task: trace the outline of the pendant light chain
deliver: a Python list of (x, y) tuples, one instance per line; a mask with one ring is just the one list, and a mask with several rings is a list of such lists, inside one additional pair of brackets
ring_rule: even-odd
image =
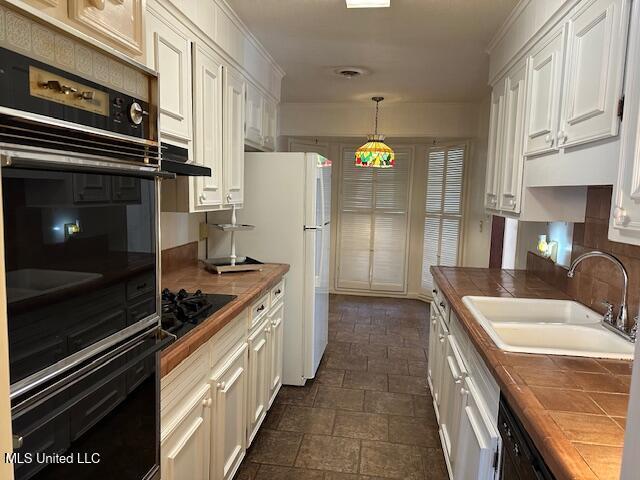
[(378, 123), (379, 105), (379, 101), (381, 100), (376, 100), (376, 106), (375, 121), (375, 125), (374, 134), (377, 135), (378, 133)]

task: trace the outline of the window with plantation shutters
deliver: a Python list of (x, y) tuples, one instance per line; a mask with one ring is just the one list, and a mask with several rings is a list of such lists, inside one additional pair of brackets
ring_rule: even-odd
[(339, 208), (340, 215), (338, 235), (337, 270), (337, 288), (342, 289), (400, 292), (405, 291), (408, 208), (409, 204), (409, 176), (411, 157), (411, 150), (396, 150), (396, 166), (388, 169), (358, 168), (354, 163), (355, 150), (345, 149), (342, 157)]
[(431, 265), (458, 266), (463, 220), (463, 198), (465, 149), (464, 145), (443, 147), (434, 147), (428, 151), (427, 168), (424, 229), (423, 242), (422, 287), (427, 293), (433, 289), (433, 283), (430, 269)]

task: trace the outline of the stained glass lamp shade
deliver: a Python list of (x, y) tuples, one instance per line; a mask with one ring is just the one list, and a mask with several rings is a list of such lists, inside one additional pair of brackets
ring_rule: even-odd
[(385, 168), (390, 168), (394, 166), (395, 162), (395, 155), (393, 151), (384, 141), (384, 135), (377, 133), (378, 120), (379, 102), (383, 100), (383, 97), (373, 97), (372, 100), (376, 102), (375, 133), (367, 136), (367, 142), (359, 148), (355, 153), (355, 163), (356, 167)]
[(367, 142), (358, 149), (355, 154), (355, 163), (357, 167), (389, 168), (393, 167), (395, 162), (395, 155), (393, 151), (384, 141), (384, 135), (374, 134), (367, 137)]

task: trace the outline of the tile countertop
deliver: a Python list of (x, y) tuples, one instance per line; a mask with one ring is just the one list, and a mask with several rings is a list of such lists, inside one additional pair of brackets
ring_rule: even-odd
[(497, 381), (510, 406), (516, 413), (548, 465), (558, 480), (571, 479), (588, 479), (611, 480), (619, 478), (632, 365), (631, 361), (611, 360), (549, 355), (509, 353), (499, 349), (462, 302), (462, 297), (468, 295), (569, 299), (566, 295), (530, 272), (509, 270), (465, 268), (432, 267), (433, 276), (481, 356)]
[(229, 294), (238, 296), (237, 298), (215, 313), (202, 323), (161, 352), (161, 376), (166, 375), (181, 362), (213, 336), (261, 295), (277, 284), (280, 280), (289, 270), (289, 265), (283, 264), (264, 264), (264, 268), (260, 271), (218, 274), (210, 273), (200, 264), (194, 263), (178, 267), (163, 275), (161, 282), (162, 288), (168, 288), (172, 290), (183, 288), (188, 291), (194, 291), (199, 289), (206, 293)]

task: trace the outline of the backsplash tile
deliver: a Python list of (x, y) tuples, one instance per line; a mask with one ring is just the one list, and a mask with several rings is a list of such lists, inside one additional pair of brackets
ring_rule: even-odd
[[(629, 274), (629, 284), (628, 313), (630, 320), (637, 315), (640, 303), (640, 246), (628, 245), (608, 240), (608, 226), (612, 194), (612, 186), (593, 186), (588, 188), (585, 223), (575, 223), (572, 246), (572, 260), (584, 252), (598, 250), (614, 255), (622, 262)], [(544, 280), (560, 289), (576, 300), (601, 313), (605, 311), (602, 301), (607, 300), (617, 307), (620, 303), (622, 296), (622, 277), (616, 266), (607, 260), (593, 258), (584, 262), (577, 268), (575, 277), (571, 279), (567, 278), (567, 268), (557, 265), (533, 252), (529, 252), (527, 258), (527, 269), (535, 273)]]

